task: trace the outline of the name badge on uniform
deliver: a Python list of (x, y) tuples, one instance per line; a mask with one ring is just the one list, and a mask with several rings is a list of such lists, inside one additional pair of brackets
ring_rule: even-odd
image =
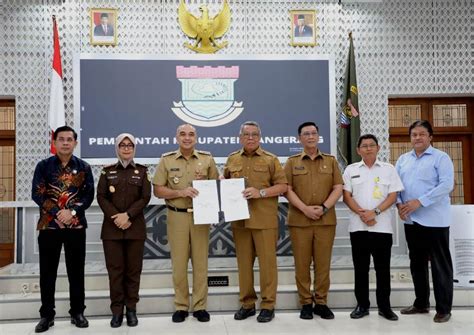
[(294, 169), (297, 170), (303, 170), (306, 168), (303, 166), (295, 166)]
[(179, 179), (176, 175), (173, 179), (173, 181), (176, 185), (177, 184), (179, 183)]
[(351, 176), (351, 179), (360, 178), (360, 175), (353, 175), (355, 176)]
[(378, 185), (375, 185), (373, 191), (373, 199), (378, 199), (376, 200), (382, 199), (383, 194), (382, 193)]
[(377, 200), (382, 199), (383, 195), (378, 184), (380, 180), (379, 176), (374, 178), (375, 185), (373, 191), (373, 198)]
[(179, 168), (170, 168), (170, 172), (171, 170), (172, 172), (174, 171), (178, 171), (181, 169)]
[(116, 189), (114, 189), (116, 188), (112, 185), (109, 186), (109, 191), (112, 193), (114, 193)]

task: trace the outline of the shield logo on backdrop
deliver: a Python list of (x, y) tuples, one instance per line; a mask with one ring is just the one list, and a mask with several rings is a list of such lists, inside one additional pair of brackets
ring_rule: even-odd
[(239, 77), (239, 66), (233, 66), (229, 67), (221, 66), (214, 67), (208, 66), (199, 67), (197, 66), (176, 66), (176, 72), (177, 78), (182, 84), (182, 101), (173, 103), (172, 111), (182, 120), (190, 124), (203, 127), (214, 127), (226, 124), (232, 121), (240, 115), (243, 111), (242, 102), (234, 101), (234, 83)]

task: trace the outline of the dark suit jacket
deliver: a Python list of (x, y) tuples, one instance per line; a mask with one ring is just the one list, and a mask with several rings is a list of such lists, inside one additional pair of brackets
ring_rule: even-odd
[(94, 36), (114, 36), (114, 29), (112, 25), (107, 25), (107, 32), (106, 34), (102, 26), (103, 25), (98, 24), (100, 25), (96, 25), (94, 29)]
[(303, 31), (300, 35), (300, 27), (298, 26), (295, 27), (294, 34), (295, 37), (310, 37), (313, 35), (313, 31), (311, 27), (306, 25), (304, 26), (303, 27)]

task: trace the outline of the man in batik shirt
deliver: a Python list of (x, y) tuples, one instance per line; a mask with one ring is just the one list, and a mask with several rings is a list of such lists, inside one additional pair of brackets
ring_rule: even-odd
[(38, 239), (40, 263), (41, 319), (34, 332), (44, 332), (54, 325), (55, 307), (55, 286), (62, 245), (64, 244), (67, 273), (70, 286), (70, 307), (71, 323), (80, 328), (88, 328), (88, 322), (83, 313), (85, 308), (84, 301), (85, 295), (84, 282), (85, 248), (87, 222), (85, 216), (85, 211), (92, 203), (94, 196), (94, 181), (90, 166), (85, 162), (72, 154), (77, 144), (77, 134), (71, 127), (61, 126), (54, 133), (53, 140), (57, 152), (55, 156), (42, 160), (37, 164), (34, 175), (32, 189), (32, 198), (38, 204), (40, 211), (40, 216), (37, 227), (39, 231)]

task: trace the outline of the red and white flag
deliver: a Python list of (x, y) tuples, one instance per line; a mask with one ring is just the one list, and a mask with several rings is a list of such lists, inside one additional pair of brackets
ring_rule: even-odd
[(55, 16), (53, 16), (53, 38), (54, 48), (52, 66), (51, 89), (50, 97), (49, 120), (49, 128), (51, 136), (50, 141), (50, 151), (52, 155), (56, 154), (56, 149), (53, 140), (54, 130), (59, 127), (65, 125), (64, 95), (63, 90), (61, 57), (58, 31)]

